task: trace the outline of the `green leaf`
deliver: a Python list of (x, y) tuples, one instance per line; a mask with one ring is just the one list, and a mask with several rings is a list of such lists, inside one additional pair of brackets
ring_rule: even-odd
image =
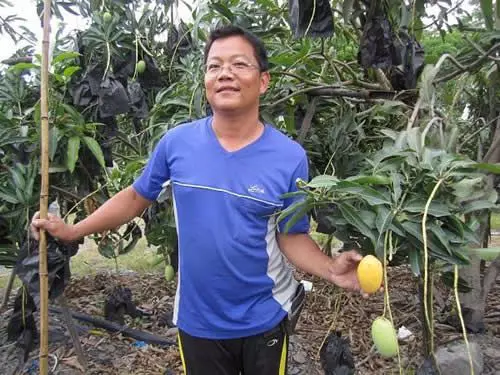
[(473, 254), (477, 256), (481, 259), (487, 261), (492, 261), (496, 259), (496, 258), (500, 256), (500, 247), (491, 247), (487, 248), (470, 248), (469, 251)]
[(24, 189), (26, 184), (26, 182), (21, 172), (15, 168), (8, 168), (12, 177), (15, 187), (22, 189)]
[(339, 192), (350, 193), (364, 199), (367, 203), (371, 205), (390, 204), (390, 198), (378, 191), (368, 186), (358, 184), (348, 181), (340, 181), (336, 186), (332, 187), (332, 191)]
[(470, 199), (478, 193), (482, 195), (486, 182), (483, 177), (476, 177), (474, 178), (464, 178), (458, 182), (451, 185), (454, 195), (460, 198)]
[(375, 222), (376, 227), (379, 233), (379, 237), (391, 226), (393, 218), (394, 218), (394, 213), (385, 206), (380, 205), (382, 206), (377, 206), (377, 216)]
[[(446, 272), (441, 273), (441, 279), (443, 283), (447, 286), (451, 288), (454, 288), (454, 272), (450, 271)], [(460, 293), (468, 293), (473, 290), (472, 289), (463, 278), (459, 277), (458, 280), (457, 286)]]
[[(452, 214), (449, 209), (445, 204), (434, 201), (433, 200), (429, 206), (428, 214), (437, 217), (451, 216)], [(402, 210), (407, 212), (414, 213), (418, 213), (423, 214), (425, 209), (426, 201), (422, 199), (417, 198), (411, 200), (405, 205), (402, 208)]]
[(77, 108), (72, 107), (72, 106), (65, 103), (61, 103), (60, 106), (64, 108), (65, 112), (69, 114), (74, 122), (76, 124), (81, 125), (85, 124), (85, 120), (82, 114), (75, 109)]
[[(456, 262), (455, 257), (452, 256), (444, 249), (437, 243), (434, 240), (429, 234), (429, 228), (427, 228), (427, 244), (429, 253), (434, 256), (440, 259), (455, 263)], [(424, 244), (421, 225), (410, 221), (406, 221), (401, 224), (406, 231), (420, 242), (420, 247), (423, 252), (423, 244)]]
[(98, 142), (94, 139), (90, 137), (86, 136), (83, 139), (86, 145), (90, 150), (92, 153), (96, 158), (101, 167), (105, 168), (105, 162), (103, 153), (101, 148)]
[(79, 150), (80, 146), (80, 138), (76, 136), (75, 136), (68, 139), (67, 148), (66, 166), (71, 173), (74, 171), (76, 163), (78, 159)]
[(351, 17), (353, 9), (354, 0), (344, 0), (343, 3), (342, 8), (342, 12), (345, 26), (346, 25), (350, 25), (351, 23)]
[(300, 209), (294, 212), (293, 214), (286, 223), (284, 229), (284, 233), (288, 233), (288, 232), (299, 220), (303, 218), (303, 216), (307, 214), (310, 209), (312, 208), (312, 204), (308, 203), (308, 204), (303, 205)]
[(362, 209), (358, 209), (359, 215), (364, 222), (371, 228), (375, 228), (376, 214), (376, 213), (368, 209), (364, 209), (360, 208)]
[(61, 62), (65, 60), (76, 58), (80, 56), (81, 56), (81, 54), (77, 52), (73, 51), (67, 51), (55, 56), (52, 62), (54, 64)]
[(469, 166), (472, 168), (483, 170), (496, 174), (500, 174), (500, 163), (476, 163)]
[(450, 243), (449, 239), (443, 229), (435, 223), (431, 223), (428, 227), (441, 244), (447, 251), (451, 256), (453, 252), (450, 248)]
[(75, 73), (81, 69), (81, 67), (77, 66), (70, 66), (64, 69), (63, 75), (67, 78), (69, 78)]
[(59, 130), (56, 126), (52, 126), (49, 131), (49, 157), (52, 162), (54, 158), (57, 150), (57, 145), (60, 137)]
[(19, 202), (19, 203), (24, 204), (26, 203), (26, 200), (21, 189), (17, 188), (15, 188), (15, 190), (16, 196)]
[(421, 148), (422, 138), (420, 130), (418, 127), (414, 127), (407, 131), (407, 142), (409, 147), (418, 154), (422, 153), (421, 152)]
[(358, 214), (356, 209), (350, 205), (346, 203), (339, 203), (338, 206), (345, 220), (349, 222), (352, 225), (361, 233), (372, 240), (373, 242), (377, 241), (375, 235), (368, 224), (364, 222), (360, 215)]
[(401, 187), (402, 175), (396, 172), (391, 174), (393, 183), (393, 191), (392, 193), (394, 202), (398, 202), (401, 196), (402, 191)]
[(500, 1), (496, 0), (496, 14), (495, 27), (497, 31), (500, 30)]
[(124, 247), (120, 247), (118, 252), (120, 256), (121, 255), (124, 255), (128, 253), (134, 249), (138, 242), (141, 237), (142, 236), (136, 236)]
[(488, 30), (492, 30), (493, 28), (493, 7), (492, 0), (480, 0), (480, 6), (484, 17), (485, 23), (486, 25)]
[(420, 259), (420, 255), (418, 251), (414, 248), (410, 248), (408, 251), (408, 255), (411, 268), (412, 272), (413, 272), (414, 276), (419, 277), (421, 273)]
[(307, 184), (308, 187), (315, 188), (329, 187), (333, 186), (337, 184), (339, 180), (335, 176), (327, 175), (319, 175), (315, 177)]
[(69, 168), (59, 165), (54, 165), (49, 167), (49, 173), (63, 173), (67, 171), (68, 169)]
[(346, 181), (348, 181), (356, 183), (363, 185), (367, 184), (368, 185), (387, 185), (391, 183), (392, 182), (390, 178), (384, 176), (376, 175), (356, 175), (358, 176), (353, 176), (346, 179)]
[(33, 188), (35, 181), (36, 175), (35, 168), (33, 168), (31, 169), (32, 173), (28, 176), (24, 193), (28, 201), (30, 201), (33, 197), (32, 198), (33, 192)]
[(117, 258), (116, 257), (115, 250), (115, 246), (114, 242), (108, 239), (107, 240), (103, 240), (99, 242), (98, 246), (98, 250), (100, 254), (106, 258), (111, 259)]
[(210, 6), (223, 16), (227, 18), (229, 21), (233, 22), (234, 20), (234, 15), (227, 6), (226, 6), (221, 3), (211, 3)]
[(457, 234), (460, 238), (464, 238), (464, 224), (460, 219), (455, 216), (448, 216), (445, 222), (449, 229), (453, 232)]
[(15, 71), (16, 72), (20, 72), (24, 70), (34, 69), (35, 68), (39, 68), (38, 66), (32, 63), (20, 62), (22, 63), (18, 63), (10, 67), (9, 70)]
[(0, 191), (0, 199), (1, 199), (7, 202), (12, 204), (16, 204), (20, 203), (18, 199), (15, 197), (11, 195), (6, 193), (7, 192)]
[(481, 210), (488, 209), (496, 208), (498, 206), (496, 204), (490, 201), (484, 200), (477, 200), (479, 201), (474, 201), (469, 203), (464, 206), (462, 212), (463, 214), (467, 214), (472, 212)]
[(307, 200), (302, 200), (296, 201), (288, 207), (285, 209), (280, 211), (277, 219), (277, 223), (279, 223), (284, 220), (289, 216), (293, 214), (296, 210), (299, 210), (304, 206), (308, 204), (308, 200), (306, 199)]

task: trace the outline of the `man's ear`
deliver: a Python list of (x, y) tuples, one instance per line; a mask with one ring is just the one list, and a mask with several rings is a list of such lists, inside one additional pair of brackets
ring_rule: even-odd
[(267, 90), (269, 86), (270, 80), (270, 76), (269, 72), (265, 71), (267, 72), (262, 72), (260, 76), (260, 93), (261, 95), (265, 93)]

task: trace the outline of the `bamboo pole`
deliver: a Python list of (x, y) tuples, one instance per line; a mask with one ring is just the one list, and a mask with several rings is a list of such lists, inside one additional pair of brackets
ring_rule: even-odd
[[(41, 182), (40, 205), (40, 219), (47, 219), (48, 209), (49, 177), (49, 130), (48, 107), (48, 99), (49, 51), (50, 20), (51, 0), (44, 0), (43, 23), (42, 57), (41, 76), (41, 92), (40, 96), (41, 106)], [(45, 230), (40, 231), (39, 251), (40, 303), (40, 342), (39, 365), (41, 375), (46, 375), (48, 372), (48, 276), (47, 253), (47, 239)]]

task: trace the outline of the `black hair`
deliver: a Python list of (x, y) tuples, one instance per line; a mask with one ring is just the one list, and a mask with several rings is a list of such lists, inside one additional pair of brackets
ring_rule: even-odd
[(261, 72), (268, 71), (269, 67), (267, 52), (264, 43), (256, 36), (252, 33), (238, 26), (232, 25), (227, 25), (214, 29), (210, 34), (204, 52), (204, 62), (206, 63), (209, 51), (214, 41), (234, 36), (240, 36), (242, 37), (251, 44), (254, 50), (255, 58), (257, 59)]

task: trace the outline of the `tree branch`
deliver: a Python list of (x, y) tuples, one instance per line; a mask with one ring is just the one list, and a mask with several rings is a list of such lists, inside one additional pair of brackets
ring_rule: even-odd
[(375, 72), (377, 79), (382, 86), (385, 90), (393, 90), (393, 89), (392, 85), (387, 77), (383, 71), (379, 68), (375, 69)]
[(3, 64), (10, 65), (15, 65), (19, 63), (32, 63), (32, 57), (30, 56), (26, 56), (22, 57), (17, 57), (6, 59), (0, 62)]
[(285, 71), (276, 71), (271, 74), (279, 75), (283, 75), (292, 77), (305, 83), (314, 86), (315, 86), (321, 83), (319, 82), (317, 82), (311, 81), (307, 79), (296, 74)]
[(315, 87), (317, 88), (312, 88), (307, 92), (311, 95), (316, 96), (330, 96), (334, 97), (336, 96), (351, 97), (356, 98), (369, 99), (371, 95), (368, 90), (360, 90), (358, 91), (341, 88), (329, 87)]
[(299, 144), (303, 144), (303, 142), (307, 133), (311, 127), (312, 123), (312, 119), (316, 111), (316, 106), (319, 99), (317, 96), (313, 98), (312, 99), (307, 108), (305, 116), (301, 125), (300, 133), (297, 141)]
[(447, 16), (456, 9), (460, 7), (464, 1), (465, 0), (461, 0), (453, 7), (448, 9), (445, 13), (436, 19), (431, 23), (418, 28), (414, 28), (415, 31), (423, 30), (438, 24), (438, 22), (446, 16)]
[(496, 163), (500, 162), (500, 153), (498, 152), (498, 148), (500, 145), (500, 117), (498, 117), (497, 120), (496, 130), (495, 131), (493, 140), (484, 158), (483, 157), (483, 162), (490, 163)]
[(465, 35), (464, 37), (466, 40), (479, 54), (484, 55), (488, 55), (488, 58), (494, 61), (499, 62), (500, 60), (500, 58), (497, 58), (493, 56), (489, 56), (481, 47), (480, 45), (471, 40), (469, 36)]
[(483, 125), (482, 127), (471, 134), (459, 145), (457, 149), (457, 153), (459, 153), (462, 147), (466, 144), (477, 135), (490, 126), (493, 122), (498, 120), (499, 118), (500, 120), (500, 116), (497, 117), (487, 123), (485, 122), (483, 118), (477, 119), (483, 121)]
[(497, 257), (489, 266), (484, 276), (483, 281), (483, 286), (482, 293), (483, 299), (485, 303), (488, 295), (490, 291), (496, 282), (496, 280), (500, 273), (500, 257)]
[(500, 48), (500, 43), (497, 43), (482, 55), (477, 58), (474, 62), (466, 66), (461, 65), (458, 61), (450, 56), (450, 60), (459, 68), (458, 70), (438, 79), (434, 80), (434, 83), (439, 83), (448, 81), (454, 78), (464, 72), (467, 71), (473, 70), (480, 66), (489, 56), (491, 54)]

